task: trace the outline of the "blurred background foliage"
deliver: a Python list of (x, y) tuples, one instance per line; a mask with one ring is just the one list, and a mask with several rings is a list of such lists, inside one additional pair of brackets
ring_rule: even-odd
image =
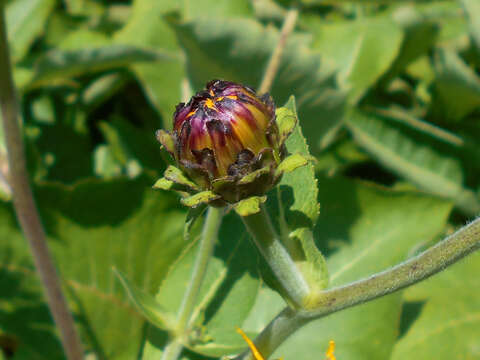
[[(156, 142), (153, 131), (161, 127), (169, 129), (175, 105), (215, 77), (257, 86), (279, 35), (279, 28), (291, 2), (267, 0), (8, 0), (6, 5), (9, 44), (23, 120), (29, 167), (40, 211), (89, 359), (157, 359), (167, 335), (150, 327), (134, 310), (111, 269), (115, 265), (140, 287), (157, 296), (167, 308), (176, 311), (188, 277), (195, 236), (183, 240), (185, 212), (174, 195), (150, 190), (169, 161)], [(332, 284), (341, 284), (386, 268), (425, 248), (480, 213), (480, 8), (479, 0), (364, 3), (305, 0), (294, 32), (290, 37), (271, 93), (280, 107), (292, 93), (297, 99), (300, 121), (316, 163), (321, 212), (316, 228), (317, 244), (327, 256)], [(476, 254), (438, 276), (408, 290), (314, 322), (286, 342), (276, 353), (288, 359), (321, 359), (330, 339), (336, 340), (338, 360), (480, 359), (480, 256)], [(261, 282), (257, 270), (257, 257), (236, 217), (228, 215), (222, 227), (221, 235), (196, 314), (198, 329), (183, 356), (191, 360), (239, 352), (245, 345), (234, 329), (238, 325), (253, 336), (283, 307), (282, 300)], [(11, 206), (4, 141), (0, 145), (0, 359), (64, 359), (57, 335), (47, 310), (27, 245), (18, 228)]]

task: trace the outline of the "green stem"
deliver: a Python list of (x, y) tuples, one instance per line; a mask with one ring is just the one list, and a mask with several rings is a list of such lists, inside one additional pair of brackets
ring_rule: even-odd
[(83, 359), (83, 349), (74, 325), (73, 319), (67, 305), (55, 267), (47, 246), (45, 233), (39, 216), (30, 186), (26, 165), (23, 140), (19, 124), (19, 113), (12, 76), (6, 30), (3, 1), (0, 1), (0, 105), (2, 113), (3, 123), (9, 166), (9, 180), (12, 190), (13, 202), (17, 216), (23, 232), (29, 243), (36, 269), (40, 277), (46, 296), (49, 308), (59, 331), (64, 351), (69, 360), (78, 360)]
[(287, 12), (280, 34), (279, 39), (275, 48), (270, 58), (265, 71), (260, 86), (259, 84), (258, 93), (261, 94), (269, 92), (272, 86), (280, 65), (281, 59), (288, 37), (295, 27), (296, 22), (299, 14), (298, 8), (294, 7)]
[(175, 337), (174, 336), (168, 343), (163, 350), (162, 356), (162, 360), (175, 360), (179, 358), (183, 348), (183, 342), (181, 338)]
[(162, 360), (176, 360), (180, 354), (183, 347), (182, 343), (187, 335), (189, 329), (191, 318), (197, 299), (198, 294), (203, 282), (209, 261), (211, 257), (215, 243), (217, 239), (219, 229), (223, 214), (223, 209), (219, 208), (209, 207), (208, 213), (204, 224), (197, 255), (193, 267), (191, 277), (178, 314), (178, 319), (176, 329), (172, 339), (167, 345), (162, 356)]
[[(480, 248), (480, 218), (462, 228), (452, 235), (419, 255), (385, 271), (364, 279), (343, 286), (320, 292), (316, 302), (310, 310), (295, 311), (290, 308), (284, 309), (261, 333), (255, 340), (257, 347), (264, 357), (268, 358), (286, 339), (304, 325), (313, 320), (324, 317), (338, 311), (373, 300), (382, 296), (390, 294), (421, 281), (439, 272)], [(253, 360), (251, 353), (247, 351), (238, 356), (233, 360)]]
[(310, 292), (310, 288), (288, 252), (285, 248), (269, 217), (268, 213), (262, 205), (259, 213), (248, 216), (242, 217), (242, 219), (260, 251), (283, 288), (286, 292), (289, 299), (296, 307), (302, 307)]

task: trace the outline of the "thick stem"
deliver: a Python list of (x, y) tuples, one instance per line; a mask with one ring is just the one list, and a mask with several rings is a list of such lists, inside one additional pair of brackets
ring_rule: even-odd
[(13, 200), (16, 214), (24, 234), (29, 242), (36, 268), (40, 276), (46, 296), (50, 311), (59, 330), (63, 347), (68, 359), (79, 360), (83, 358), (83, 350), (75, 328), (73, 319), (65, 300), (57, 273), (47, 247), (45, 233), (38, 214), (29, 183), (25, 161), (23, 141), (18, 121), (19, 115), (11, 71), (3, 4), (0, 1), (0, 101), (10, 174), (9, 182), (12, 188)]
[(181, 353), (183, 349), (183, 343), (181, 338), (172, 338), (168, 343), (163, 350), (162, 356), (161, 359), (164, 360), (175, 360), (179, 358)]
[(259, 84), (258, 92), (261, 94), (269, 92), (271, 88), (278, 71), (280, 65), (281, 59), (288, 37), (295, 27), (298, 16), (299, 10), (295, 7), (290, 9), (287, 13), (283, 24), (278, 42), (270, 58), (265, 71), (260, 86)]
[[(318, 300), (310, 310), (294, 311), (289, 308), (284, 309), (261, 333), (255, 340), (255, 344), (264, 357), (268, 358), (286, 339), (304, 325), (311, 321), (350, 307), (370, 301), (397, 291), (421, 281), (441, 271), (464, 257), (480, 248), (480, 218), (462, 228), (452, 235), (419, 255), (385, 271), (347, 285), (325, 291), (318, 294)], [(235, 358), (235, 360), (253, 360), (251, 353), (247, 351)]]
[(310, 288), (288, 252), (285, 248), (269, 217), (268, 213), (262, 205), (260, 213), (244, 217), (242, 219), (253, 238), (255, 243), (269, 265), (275, 276), (286, 292), (290, 301), (297, 307), (301, 308), (305, 299), (307, 299), (310, 292)]
[(219, 208), (210, 207), (204, 224), (197, 255), (193, 267), (191, 277), (178, 314), (178, 320), (176, 329), (170, 342), (168, 343), (162, 356), (162, 360), (177, 360), (183, 347), (182, 343), (188, 332), (193, 311), (197, 300), (197, 296), (202, 285), (218, 234), (219, 229), (223, 214), (223, 209)]

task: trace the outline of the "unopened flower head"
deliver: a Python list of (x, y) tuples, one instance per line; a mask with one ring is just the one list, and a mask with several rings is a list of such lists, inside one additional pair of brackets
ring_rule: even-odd
[(274, 124), (275, 107), (269, 95), (258, 97), (252, 89), (231, 82), (215, 80), (208, 83), (207, 88), (194, 96), (187, 104), (181, 103), (177, 106), (174, 116), (174, 131), (176, 138), (176, 159), (187, 168), (198, 165), (204, 167), (212, 178), (223, 177), (229, 175), (236, 175), (236, 163), (244, 158), (252, 158), (265, 149), (272, 146), (268, 138), (267, 129)]
[[(228, 81), (214, 80), (208, 83), (205, 89), (194, 95), (188, 103), (179, 103), (173, 116), (173, 130), (171, 134), (161, 130), (157, 134), (157, 138), (172, 155), (183, 172), (203, 190), (211, 190), (218, 194), (227, 202), (233, 203), (252, 195), (262, 195), (278, 182), (279, 176), (274, 171), (286, 154), (284, 143), (280, 138), (277, 124), (275, 120), (275, 105), (269, 94), (260, 96), (251, 88)], [(251, 176), (247, 179), (244, 177), (257, 171), (258, 175)]]

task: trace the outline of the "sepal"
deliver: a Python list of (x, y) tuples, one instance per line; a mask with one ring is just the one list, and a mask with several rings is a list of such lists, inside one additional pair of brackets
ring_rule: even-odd
[(188, 189), (195, 191), (199, 191), (200, 190), (198, 186), (184, 175), (184, 174), (181, 170), (174, 166), (170, 165), (166, 170), (164, 174), (165, 179), (169, 180)]
[(242, 200), (234, 204), (233, 207), (239, 216), (245, 217), (248, 216), (253, 215), (260, 212), (262, 203), (265, 203), (267, 196), (254, 196)]
[(181, 203), (186, 206), (191, 207), (196, 207), (203, 204), (210, 204), (217, 200), (218, 200), (222, 197), (221, 196), (211, 191), (203, 191), (181, 199)]
[(175, 141), (173, 135), (168, 132), (162, 129), (158, 130), (155, 135), (157, 139), (161, 144), (169, 153), (173, 155), (175, 151)]

